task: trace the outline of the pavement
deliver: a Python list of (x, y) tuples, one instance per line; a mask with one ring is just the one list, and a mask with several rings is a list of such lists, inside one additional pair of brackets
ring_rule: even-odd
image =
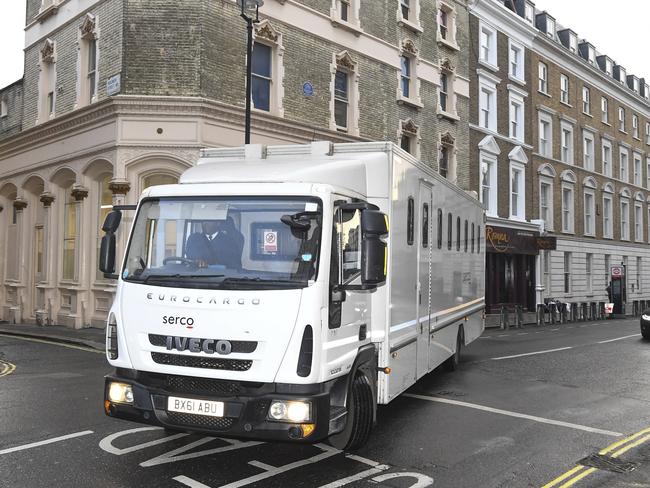
[(101, 351), (105, 351), (105, 331), (102, 329), (91, 328), (79, 329), (73, 329), (68, 327), (55, 325), (47, 326), (41, 326), (30, 324), (12, 324), (0, 322), (0, 334), (39, 339), (45, 338), (54, 341), (70, 344), (88, 347)]

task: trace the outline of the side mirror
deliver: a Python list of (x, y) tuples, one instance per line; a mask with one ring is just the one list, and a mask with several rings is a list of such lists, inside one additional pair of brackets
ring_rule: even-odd
[(103, 224), (102, 229), (105, 233), (115, 233), (119, 226), (121, 221), (122, 215), (121, 211), (117, 210), (114, 210), (108, 213)]
[(99, 269), (106, 275), (112, 275), (115, 270), (116, 240), (115, 234), (111, 233), (106, 234), (102, 237), (99, 258)]
[(362, 234), (361, 257), (361, 280), (362, 286), (369, 288), (373, 288), (385, 283), (387, 275), (387, 245), (384, 239), (389, 233), (388, 219), (386, 215), (376, 210), (366, 209), (361, 213), (361, 230)]

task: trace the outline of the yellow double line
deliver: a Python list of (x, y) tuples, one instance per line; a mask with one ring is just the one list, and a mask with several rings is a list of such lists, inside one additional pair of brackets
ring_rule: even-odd
[(10, 374), (17, 368), (14, 364), (1, 360), (0, 361), (0, 377), (8, 376)]
[[(638, 446), (650, 440), (650, 428), (646, 428), (630, 436), (620, 440), (612, 444), (598, 453), (601, 455), (608, 455), (613, 458), (616, 458), (633, 448)], [(566, 472), (545, 485), (541, 488), (567, 488), (573, 486), (579, 481), (598, 470), (598, 468), (588, 467), (579, 465)]]

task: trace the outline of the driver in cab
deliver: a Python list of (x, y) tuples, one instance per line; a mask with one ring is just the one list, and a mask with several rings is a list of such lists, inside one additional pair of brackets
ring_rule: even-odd
[(235, 226), (232, 216), (224, 220), (206, 220), (201, 223), (202, 232), (197, 232), (190, 235), (186, 244), (186, 253), (187, 258), (195, 260), (200, 268), (204, 268), (210, 265), (221, 265), (238, 270), (242, 268), (241, 260), (244, 243), (244, 237)]

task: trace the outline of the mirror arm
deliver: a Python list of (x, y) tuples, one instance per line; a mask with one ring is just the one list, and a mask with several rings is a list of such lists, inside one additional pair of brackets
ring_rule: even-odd
[(119, 276), (117, 274), (105, 273), (103, 274), (104, 278), (108, 279), (115, 280), (119, 279)]
[(137, 209), (137, 205), (115, 205), (111, 208), (116, 211), (134, 211)]

